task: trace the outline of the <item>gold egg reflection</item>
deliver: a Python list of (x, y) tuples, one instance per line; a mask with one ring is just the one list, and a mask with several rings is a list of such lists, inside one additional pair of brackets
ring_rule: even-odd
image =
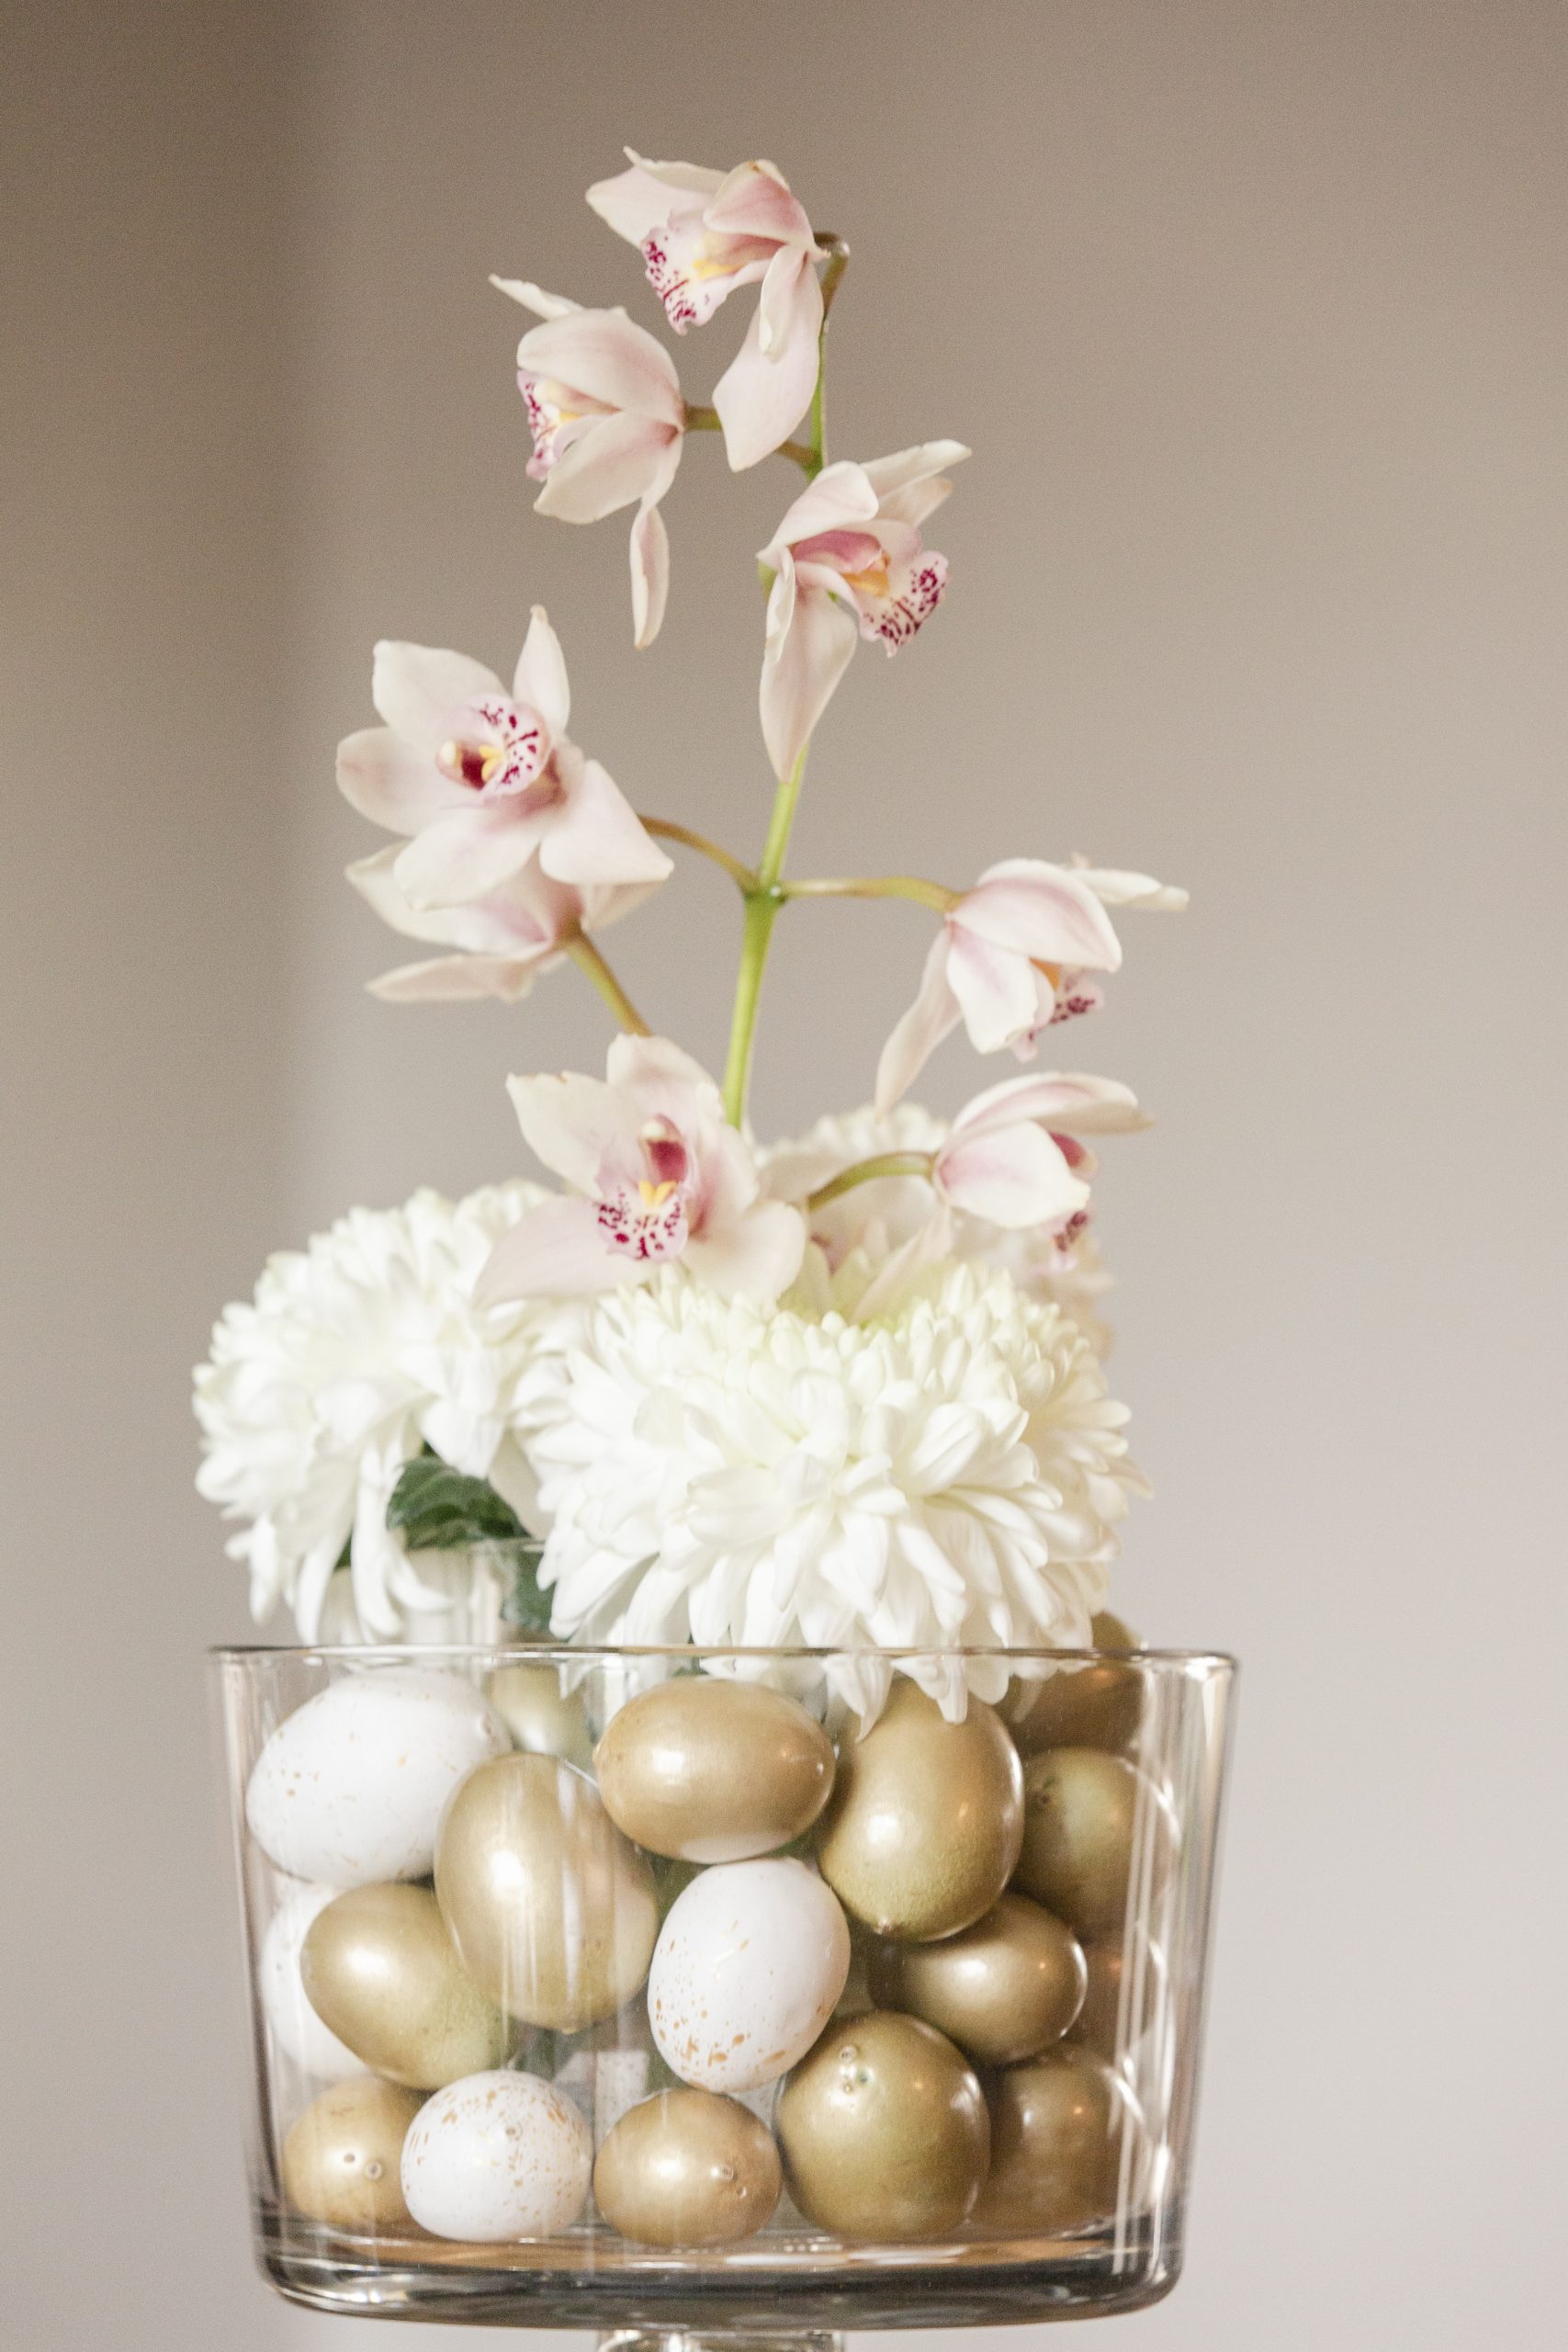
[(1083, 1939), (1102, 1939), (1122, 1927), (1135, 1860), (1156, 1885), (1163, 1879), (1174, 1848), (1174, 1827), (1168, 1806), (1151, 1783), (1123, 1758), (1096, 1749), (1066, 1747), (1031, 1758), (1024, 1767), (1024, 1831), (1016, 1887), (1064, 1918)]
[(1062, 2037), (1078, 2014), (1088, 1987), (1085, 1959), (1075, 1935), (1062, 1921), (1026, 1898), (1008, 1894), (973, 1927), (935, 1943), (880, 1945), (869, 1959), (869, 1984), (879, 2006), (918, 2016), (948, 2036), (973, 2058), (987, 2064), (1005, 2064), (1032, 2055)]
[(318, 2097), (286, 2135), (281, 2153), (281, 2181), (286, 2200), (297, 2212), (342, 2230), (367, 2232), (411, 2226), (400, 2178), (403, 2141), (423, 2101), (416, 2093), (370, 2076), (340, 2083)]
[(693, 2087), (661, 2092), (632, 2108), (615, 2124), (600, 2150), (593, 2172), (593, 2195), (605, 2220), (634, 2242), (667, 2247), (719, 2245), (749, 2237), (771, 2219), (781, 2193), (782, 2169), (778, 2148), (765, 2124), (736, 2099)]
[(976, 2227), (998, 2233), (1054, 2235), (1107, 2219), (1138, 2197), (1142, 2145), (1141, 2118), (1134, 2098), (1121, 2076), (1086, 2050), (1068, 2045), (1006, 2071), (994, 2080), (990, 2091), (992, 2153), (990, 2174), (973, 2214)]
[(658, 1928), (658, 1904), (649, 1864), (613, 1825), (591, 1781), (570, 1766), (547, 1756), (513, 1754), (481, 1765), (456, 1791), (440, 1826), (434, 1864), (435, 1893), (466, 1972), (494, 2004), (530, 2025), (573, 2031), (607, 2017), (631, 1998), (645, 1980)]
[(1021, 1772), (1016, 1750), (993, 1709), (972, 1699), (963, 1722), (948, 1723), (936, 1702), (908, 1679), (897, 1679), (883, 1713), (863, 1736), (852, 1720), (840, 1742), (838, 1777), (818, 1842), (818, 1867), (850, 1914), (883, 1935), (919, 1939), (942, 1938), (970, 1925), (992, 1906), (1005, 1888), (1017, 1861), (1023, 1832)]
[(986, 2178), (991, 2132), (978, 2078), (953, 2041), (914, 2017), (874, 2011), (846, 2022), (834, 2022), (787, 2080), (778, 2104), (776, 2125), (792, 2196), (810, 2222), (855, 2240), (903, 2242), (944, 2236), (964, 2221)]

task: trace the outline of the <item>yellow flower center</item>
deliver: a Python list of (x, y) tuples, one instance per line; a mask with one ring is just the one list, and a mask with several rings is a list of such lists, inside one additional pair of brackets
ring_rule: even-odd
[(651, 1211), (661, 1205), (677, 1190), (674, 1182), (670, 1179), (656, 1184), (647, 1180), (639, 1180), (637, 1188), (645, 1209)]
[(843, 576), (848, 585), (858, 592), (875, 597), (886, 597), (889, 590), (888, 560), (884, 552), (876, 561), (856, 571), (846, 572)]

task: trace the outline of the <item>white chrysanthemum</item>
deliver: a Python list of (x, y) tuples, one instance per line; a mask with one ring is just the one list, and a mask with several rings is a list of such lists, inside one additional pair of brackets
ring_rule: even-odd
[(266, 1264), (252, 1301), (231, 1305), (215, 1328), (210, 1360), (195, 1374), (195, 1408), (205, 1442), (197, 1488), (230, 1517), (249, 1522), (227, 1548), (250, 1566), (252, 1611), (261, 1622), (281, 1599), (291, 1605), (302, 1638), (318, 1639), (329, 1582), (346, 1542), (352, 1544), (347, 1595), (335, 1587), (327, 1622), (335, 1638), (396, 1639), (411, 1613), (447, 1611), (455, 1600), (450, 1572), (424, 1579), (385, 1521), (388, 1503), (402, 1465), (426, 1444), (457, 1470), (490, 1479), (517, 1503), (532, 1495), (525, 1463), (510, 1433), (519, 1385), (543, 1343), (562, 1329), (562, 1312), (516, 1304), (479, 1311), (473, 1290), (498, 1238), (547, 1193), (521, 1180), (481, 1190), (457, 1204), (423, 1189), (398, 1210), (354, 1210), (301, 1250), (276, 1253)]
[[(1109, 1356), (1114, 1337), (1097, 1305), (1115, 1279), (1104, 1268), (1092, 1224), (1066, 1238), (1049, 1227), (1005, 1229), (966, 1214), (951, 1217), (951, 1252), (955, 1257), (1004, 1267), (1024, 1292), (1055, 1304), (1073, 1321), (1101, 1360)], [(759, 1156), (773, 1182), (797, 1169), (812, 1188), (859, 1159), (897, 1151), (936, 1151), (946, 1139), (950, 1123), (907, 1101), (882, 1114), (870, 1106), (821, 1117), (805, 1136)], [(859, 1252), (873, 1265), (910, 1240), (934, 1212), (932, 1189), (919, 1177), (876, 1179), (850, 1191), (812, 1214), (811, 1231), (834, 1273)]]
[[(947, 1261), (917, 1276), (896, 1311), (866, 1323), (723, 1299), (675, 1273), (595, 1304), (583, 1343), (539, 1363), (526, 1388), (525, 1441), (551, 1525), (540, 1581), (554, 1588), (554, 1630), (581, 1641), (859, 1649), (1083, 1643), (1105, 1589), (1116, 1524), (1143, 1482), (1125, 1455), (1125, 1408), (1111, 1399), (1093, 1351), (1053, 1305), (1025, 1296), (1004, 1271)], [(998, 1696), (1007, 1673), (996, 1661), (976, 1662), (968, 1683), (980, 1696)], [(921, 1675), (955, 1713), (963, 1706), (964, 1676)]]

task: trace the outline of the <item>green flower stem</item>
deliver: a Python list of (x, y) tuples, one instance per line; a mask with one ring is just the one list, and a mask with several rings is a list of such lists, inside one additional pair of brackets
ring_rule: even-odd
[(758, 877), (755, 871), (707, 837), (677, 822), (644, 816), (639, 820), (649, 835), (677, 842), (705, 856), (723, 869), (744, 893), (756, 888)]
[(810, 479), (820, 472), (826, 461), (826, 424), (825, 411), (826, 343), (830, 309), (851, 256), (847, 242), (831, 232), (823, 232), (818, 239), (819, 248), (829, 252), (829, 257), (822, 280), (823, 319), (819, 340), (819, 364), (809, 415), (809, 460), (803, 469)]
[(774, 922), (784, 899), (780, 876), (799, 798), (809, 746), (803, 749), (790, 775), (777, 786), (764, 849), (750, 888), (745, 892), (745, 922), (723, 1090), (726, 1115), (732, 1125), (740, 1125), (744, 1120), (761, 984)]
[(861, 1184), (885, 1178), (916, 1177), (930, 1180), (933, 1165), (933, 1154), (906, 1150), (875, 1155), (852, 1164), (810, 1194), (805, 1205), (813, 1213)]
[(637, 1035), (648, 1036), (651, 1032), (602, 954), (585, 934), (580, 933), (567, 950), (571, 959), (592, 982), (611, 1010), (622, 1029)]
[(916, 876), (903, 875), (876, 877), (830, 877), (801, 880), (782, 885), (785, 899), (807, 898), (848, 898), (862, 899), (901, 898), (919, 903), (944, 914), (956, 903), (961, 894), (942, 886)]

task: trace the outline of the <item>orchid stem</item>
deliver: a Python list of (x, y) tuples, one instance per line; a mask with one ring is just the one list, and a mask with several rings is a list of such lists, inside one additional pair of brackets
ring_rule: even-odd
[(934, 1160), (931, 1153), (905, 1151), (875, 1155), (851, 1164), (811, 1193), (805, 1204), (808, 1211), (815, 1212), (860, 1184), (881, 1179), (912, 1177), (930, 1179)]
[(803, 748), (789, 776), (777, 785), (764, 850), (750, 888), (745, 892), (745, 922), (723, 1090), (726, 1117), (739, 1127), (745, 1115), (761, 989), (774, 922), (784, 898), (780, 878), (799, 798), (809, 746)]
[(643, 816), (640, 820), (649, 834), (677, 842), (706, 857), (728, 874), (743, 893), (755, 889), (758, 878), (755, 871), (707, 837), (677, 822)]
[(782, 885), (785, 899), (807, 898), (906, 899), (929, 907), (944, 914), (955, 904), (960, 894), (942, 886), (917, 876), (899, 875), (877, 877), (830, 877), (808, 879)]
[(603, 955), (586, 935), (580, 933), (570, 945), (567, 953), (592, 982), (611, 1010), (623, 1030), (645, 1037), (651, 1034), (648, 1023), (641, 1016)]
[(850, 259), (848, 243), (831, 232), (824, 232), (817, 242), (830, 255), (822, 280), (823, 317), (819, 338), (819, 363), (809, 414), (810, 461), (803, 466), (809, 478), (814, 478), (826, 465), (826, 424), (825, 409), (826, 345), (830, 308)]

